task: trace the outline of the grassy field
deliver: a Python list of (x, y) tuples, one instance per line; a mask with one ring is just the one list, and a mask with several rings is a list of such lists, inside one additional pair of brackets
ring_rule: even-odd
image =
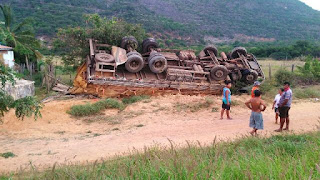
[(304, 62), (302, 61), (294, 60), (282, 61), (270, 59), (258, 59), (258, 61), (262, 68), (264, 72), (267, 79), (269, 79), (269, 64), (271, 67), (271, 76), (273, 76), (276, 72), (278, 70), (282, 68), (287, 69), (285, 70), (291, 71), (292, 69), (292, 65), (294, 65), (294, 71), (296, 71), (298, 69), (297, 66), (303, 66), (304, 64)]
[[(34, 170), (13, 175), (11, 177), (25, 179), (320, 179), (320, 132), (301, 135), (279, 135), (268, 138), (244, 138), (233, 142), (215, 143), (208, 147), (204, 147), (188, 143), (188, 147), (180, 149), (171, 142), (171, 147), (156, 147), (145, 149), (145, 153), (133, 153), (129, 156), (116, 158), (112, 160), (84, 165), (74, 165), (58, 167), (56, 166), (50, 170), (42, 172)], [(1, 179), (11, 178), (6, 176)]]

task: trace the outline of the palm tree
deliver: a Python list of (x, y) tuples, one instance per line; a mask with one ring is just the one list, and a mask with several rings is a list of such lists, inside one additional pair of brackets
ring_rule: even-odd
[(21, 55), (25, 56), (25, 59), (27, 67), (29, 67), (29, 57), (31, 56), (35, 56), (39, 60), (42, 56), (40, 52), (35, 49), (41, 48), (40, 47), (40, 41), (35, 38), (35, 34), (33, 33), (30, 19), (24, 19), (21, 23), (15, 24), (14, 25), (14, 20), (12, 11), (10, 6), (6, 5), (0, 5), (0, 8), (4, 17), (4, 23), (0, 24), (0, 37), (2, 37), (2, 41), (4, 41), (8, 46), (12, 46), (13, 47), (15, 52)]

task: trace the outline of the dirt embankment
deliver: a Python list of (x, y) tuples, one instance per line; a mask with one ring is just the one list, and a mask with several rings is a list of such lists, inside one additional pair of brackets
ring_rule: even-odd
[[(219, 114), (221, 98), (214, 96), (195, 96), (169, 95), (171, 96), (156, 97), (128, 106), (122, 113), (115, 110), (106, 110), (103, 114), (92, 117), (76, 119), (65, 113), (72, 105), (97, 101), (95, 100), (74, 100), (56, 101), (47, 103), (42, 111), (43, 118), (36, 121), (27, 118), (23, 121), (16, 120), (12, 111), (5, 116), (4, 124), (0, 125), (0, 153), (12, 152), (17, 156), (7, 159), (0, 157), (0, 173), (29, 168), (31, 164), (37, 167), (49, 167), (56, 163), (77, 163), (111, 157), (133, 149), (142, 149), (146, 146), (152, 146), (156, 144), (165, 145), (169, 144), (168, 138), (177, 144), (185, 145), (187, 141), (198, 141), (203, 144), (209, 144), (216, 138), (220, 140), (234, 139), (246, 135), (251, 130), (248, 126), (250, 111), (244, 107), (243, 103), (248, 96), (234, 97), (236, 105), (232, 107), (233, 120), (220, 120)], [(291, 130), (298, 132), (318, 130), (320, 102), (302, 101), (294, 103), (291, 112)], [(268, 109), (264, 114), (265, 130), (259, 133), (266, 135), (273, 134), (278, 125), (274, 124), (274, 114), (269, 103)], [(207, 98), (214, 102), (208, 108), (204, 107)]]

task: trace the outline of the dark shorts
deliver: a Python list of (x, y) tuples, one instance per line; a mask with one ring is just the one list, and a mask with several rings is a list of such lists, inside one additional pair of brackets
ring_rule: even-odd
[(275, 113), (278, 114), (279, 114), (279, 108), (275, 108)]
[(279, 107), (278, 110), (279, 110), (280, 118), (285, 118), (289, 117), (289, 113), (290, 107)]
[(222, 109), (229, 110), (231, 109), (230, 105), (228, 105), (224, 103), (222, 105)]

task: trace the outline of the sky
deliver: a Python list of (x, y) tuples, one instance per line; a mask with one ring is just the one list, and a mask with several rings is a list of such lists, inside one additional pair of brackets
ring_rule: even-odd
[(301, 1), (308, 5), (314, 9), (319, 10), (320, 12), (320, 0), (299, 0)]

